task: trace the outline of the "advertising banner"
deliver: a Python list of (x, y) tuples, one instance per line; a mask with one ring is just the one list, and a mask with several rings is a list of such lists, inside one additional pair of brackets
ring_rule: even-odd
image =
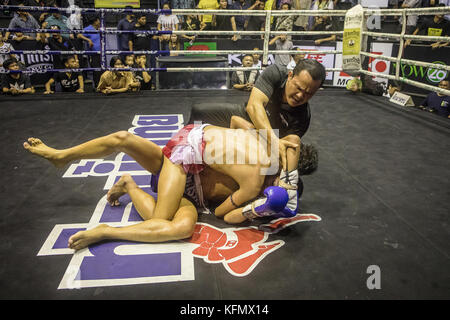
[(140, 0), (95, 0), (95, 8), (124, 8), (128, 6), (130, 6), (134, 8), (140, 8)]
[[(430, 46), (424, 45), (414, 45), (406, 47), (403, 58), (406, 59), (421, 61), (435, 64), (450, 65), (450, 48), (446, 47), (437, 49), (431, 49)], [(437, 86), (441, 80), (448, 78), (448, 72), (444, 70), (420, 66), (401, 64), (400, 69), (400, 77), (430, 85)], [(410, 85), (403, 84), (403, 91), (411, 92), (415, 93), (426, 94), (430, 91)], [(391, 69), (390, 74), (395, 75), (396, 63), (393, 63), (393, 67)], [(393, 48), (394, 57), (398, 51), (398, 44), (395, 44)]]

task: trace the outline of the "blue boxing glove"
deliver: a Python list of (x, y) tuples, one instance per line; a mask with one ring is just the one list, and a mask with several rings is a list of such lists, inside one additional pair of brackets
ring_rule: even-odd
[(287, 191), (289, 198), (288, 203), (287, 201), (286, 207), (276, 214), (275, 217), (285, 217), (287, 218), (295, 216), (297, 214), (298, 206), (298, 200), (303, 190), (303, 184), (298, 174), (298, 170), (294, 170), (289, 172), (282, 170), (280, 175), (279, 186), (283, 188)]
[(272, 186), (264, 190), (264, 196), (254, 201), (250, 204), (244, 207), (242, 214), (247, 218), (251, 220), (258, 217), (272, 216), (282, 212), (286, 206), (289, 200), (289, 196), (287, 191), (283, 188), (276, 186)]

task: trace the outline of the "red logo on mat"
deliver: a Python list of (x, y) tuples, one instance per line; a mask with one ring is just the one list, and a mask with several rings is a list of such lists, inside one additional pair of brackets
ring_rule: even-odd
[[(285, 244), (283, 240), (277, 240), (270, 242), (266, 242), (270, 233), (260, 230), (255, 227), (233, 228), (221, 229), (202, 223), (197, 223), (193, 236), (187, 241), (199, 245), (191, 252), (195, 257), (201, 258), (208, 263), (222, 263), (226, 270), (236, 276), (246, 276), (257, 266), (262, 259)], [(320, 217), (313, 214), (298, 214), (294, 217), (277, 219), (266, 225), (260, 226), (263, 230), (274, 231), (278, 231), (286, 227), (300, 222), (309, 221), (321, 221)]]

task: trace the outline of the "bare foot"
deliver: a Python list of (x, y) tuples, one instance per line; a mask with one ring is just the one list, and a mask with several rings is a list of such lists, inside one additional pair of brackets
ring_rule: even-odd
[(125, 194), (127, 193), (126, 186), (127, 183), (132, 179), (130, 175), (126, 174), (124, 174), (113, 186), (108, 192), (107, 195), (107, 201), (109, 202), (111, 206), (116, 206), (120, 205), (119, 198)]
[(104, 234), (105, 228), (108, 228), (109, 226), (105, 224), (100, 224), (100, 225), (90, 230), (80, 231), (70, 237), (68, 241), (68, 247), (75, 250), (79, 250), (84, 248), (94, 243), (104, 240)]
[(58, 168), (64, 167), (67, 163), (59, 158), (59, 150), (54, 149), (49, 147), (43, 143), (40, 139), (34, 138), (29, 138), (28, 141), (23, 143), (23, 147), (30, 152), (36, 155), (46, 159), (52, 163), (52, 164)]

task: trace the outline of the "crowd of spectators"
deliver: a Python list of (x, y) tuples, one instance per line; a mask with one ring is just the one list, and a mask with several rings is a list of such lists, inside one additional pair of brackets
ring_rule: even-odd
[[(265, 31), (266, 20), (264, 16), (193, 14), (187, 15), (163, 14), (154, 19), (149, 19), (149, 15), (126, 12), (116, 25), (117, 30), (134, 31), (117, 35), (117, 49), (121, 51), (131, 51), (152, 50), (151, 42), (157, 43), (159, 50), (168, 50), (172, 56), (174, 50), (184, 50), (183, 42), (193, 42), (203, 37), (213, 37), (230, 39), (234, 42), (251, 38), (256, 39), (264, 39), (264, 34), (251, 36), (227, 35), (208, 36), (196, 35), (188, 32), (205, 30), (228, 31)], [(91, 32), (99, 29), (101, 23), (98, 17), (91, 15), (82, 15), (74, 9), (71, 14), (32, 12), (21, 11), (11, 12), (8, 28), (35, 29), (48, 29), (58, 31), (49, 33), (21, 32), (0, 32), (0, 70), (19, 70), (24, 67), (18, 57), (7, 53), (23, 40), (35, 41), (36, 49), (46, 49), (62, 51), (85, 50), (101, 52), (100, 34)], [(362, 1), (354, 0), (172, 0), (160, 4), (162, 9), (270, 10), (278, 10), (282, 11), (297, 10), (336, 9), (347, 10)], [(293, 40), (312, 40), (317, 45), (326, 44), (337, 40), (336, 35), (299, 36), (287, 34), (291, 31), (342, 31), (343, 17), (319, 16), (298, 16), (286, 15), (272, 17), (270, 29), (287, 33), (274, 36), (269, 41), (270, 49), (281, 50), (293, 50)], [(134, 72), (128, 71), (110, 72), (93, 71), (92, 82), (95, 90), (107, 94), (118, 92), (142, 90), (154, 87), (151, 74), (144, 71)], [(450, 16), (441, 14), (433, 16), (407, 16), (407, 33), (434, 36), (446, 36), (450, 34)], [(45, 84), (45, 94), (52, 94), (56, 87), (58, 91), (83, 93), (87, 74), (83, 72), (55, 72)], [(87, 55), (53, 55), (53, 69), (101, 68), (101, 55), (96, 53)], [(35, 92), (28, 75), (20, 73), (2, 74), (2, 92), (14, 94)], [(120, 55), (109, 59), (111, 67), (123, 67), (146, 68), (153, 67), (150, 55)], [(450, 0), (389, 0), (389, 8), (412, 8), (450, 5)], [(75, 7), (78, 1), (70, 0), (10, 0), (9, 4), (22, 6)], [(259, 72), (235, 72), (232, 76), (232, 87), (243, 90), (250, 90)], [(291, 68), (302, 54), (297, 55), (275, 54), (275, 62)], [(242, 66), (254, 66), (261, 65), (258, 55), (247, 55), (242, 58)], [(155, 35), (145, 31), (150, 30), (168, 31), (177, 30), (185, 30), (186, 34), (174, 35), (167, 34)], [(448, 42), (434, 42), (429, 45), (433, 49), (447, 46)], [(350, 88), (361, 90), (360, 82), (354, 81)], [(79, 33), (67, 32), (78, 28)], [(408, 39), (405, 48), (412, 43)], [(402, 21), (398, 20), (399, 29)]]

